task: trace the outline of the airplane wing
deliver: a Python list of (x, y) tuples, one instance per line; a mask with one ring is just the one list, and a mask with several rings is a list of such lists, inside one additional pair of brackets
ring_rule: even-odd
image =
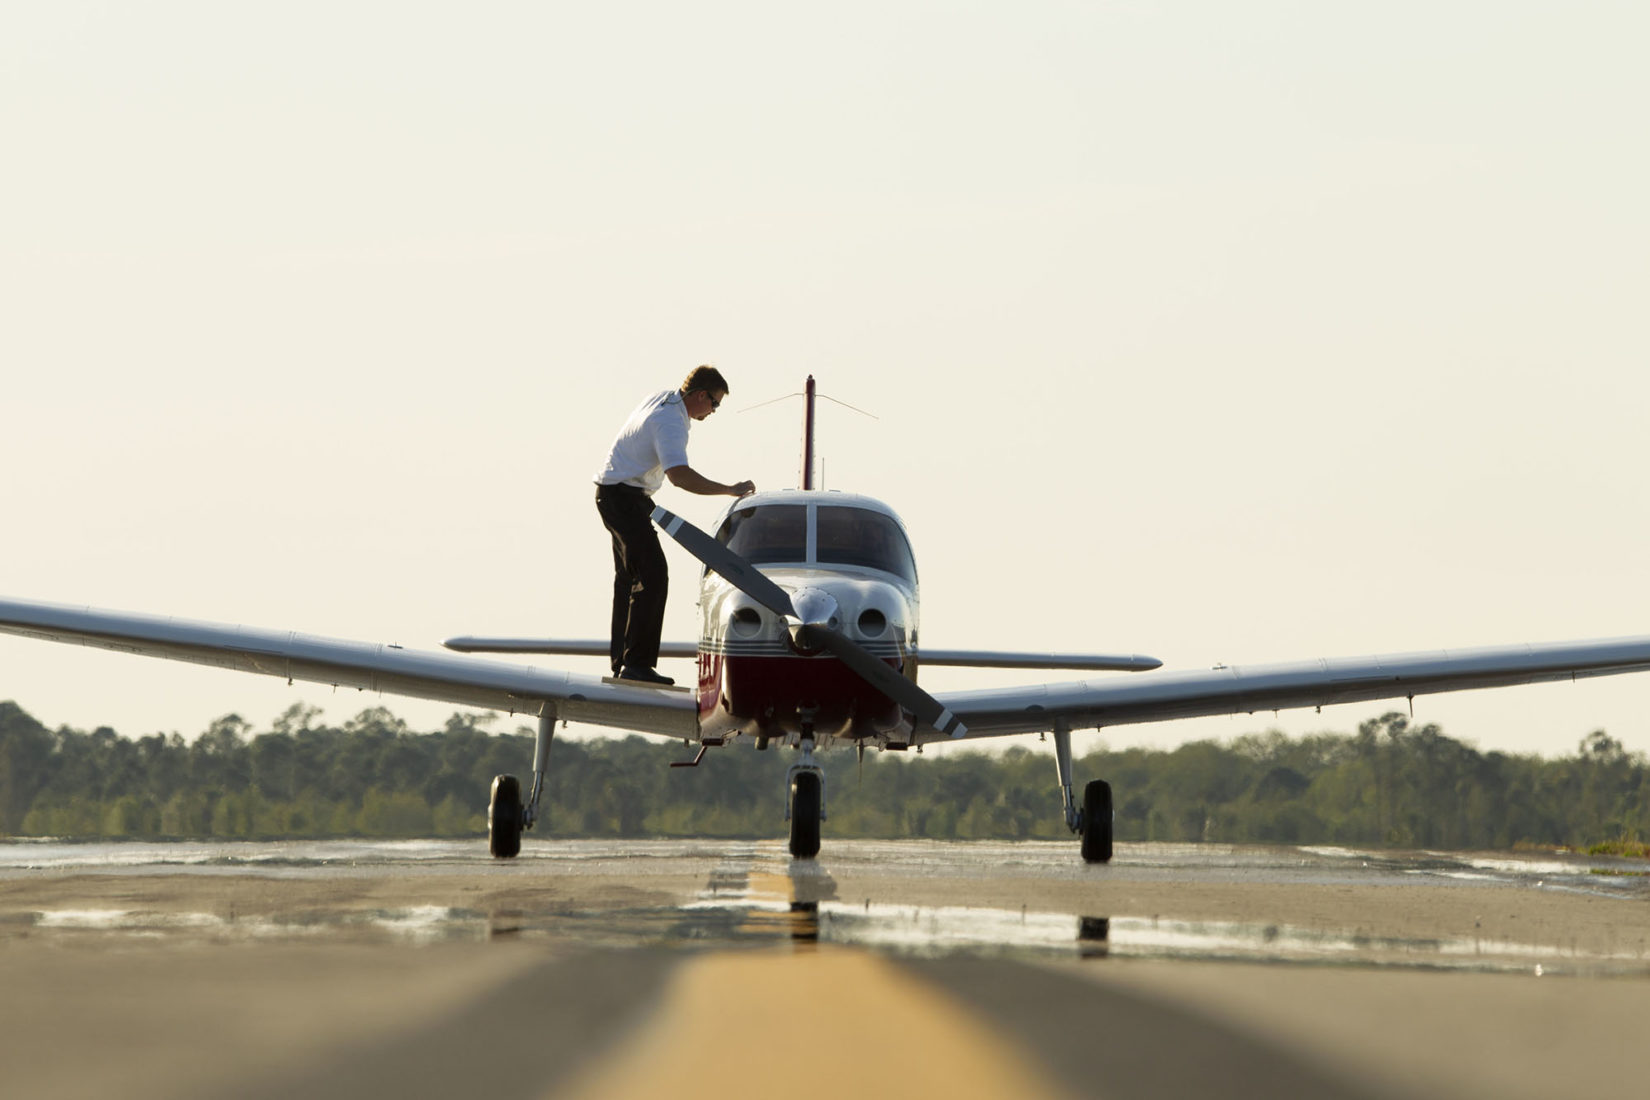
[(1272, 665), (1217, 667), (1211, 670), (1138, 675), (1119, 680), (1054, 683), (1024, 687), (935, 693), (935, 697), (967, 726), (965, 739), (1047, 731), (1062, 723), (1071, 729), (1094, 728), (1203, 716), (1225, 715), (1409, 697), (1424, 694), (1650, 671), (1650, 636), (1331, 659)]
[(550, 705), (561, 719), (687, 739), (696, 734), (696, 703), (692, 693), (610, 684), (598, 678), (384, 644), (333, 639), (296, 633), (50, 603), (0, 598), (0, 632), (261, 674), (538, 716)]

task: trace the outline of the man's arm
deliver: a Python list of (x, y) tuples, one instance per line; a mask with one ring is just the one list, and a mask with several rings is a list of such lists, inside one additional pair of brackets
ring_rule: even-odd
[(731, 485), (720, 483), (705, 477), (687, 465), (679, 465), (668, 468), (665, 473), (671, 484), (688, 492), (700, 495), (726, 495), (742, 497), (755, 491), (754, 483), (747, 480)]

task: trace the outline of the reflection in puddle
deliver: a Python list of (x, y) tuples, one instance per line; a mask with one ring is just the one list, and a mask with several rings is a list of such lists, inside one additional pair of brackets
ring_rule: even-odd
[(1078, 918), (1077, 940), (1079, 956), (1083, 958), (1104, 958), (1109, 956), (1110, 922), (1109, 918), (1084, 916)]
[(737, 850), (714, 872), (700, 898), (682, 910), (678, 933), (692, 938), (713, 926), (735, 927), (740, 936), (790, 940), (796, 944), (838, 943), (929, 957), (953, 952), (1024, 953), (1097, 960), (1121, 958), (1167, 958), (1494, 971), (1650, 973), (1644, 951), (1587, 955), (1555, 946), (1484, 939), (1404, 938), (1267, 923), (1174, 920), (1151, 917), (1112, 917), (960, 906), (928, 906), (838, 901), (834, 880), (814, 861), (791, 861), (764, 845)]
[(790, 940), (793, 944), (806, 945), (816, 944), (820, 939), (820, 923), (818, 902), (791, 902), (786, 909), (752, 908), (740, 930), (746, 933)]
[(748, 845), (734, 848), (712, 871), (698, 898), (678, 911), (685, 916), (674, 931), (683, 938), (704, 938), (717, 932), (737, 938), (788, 939), (795, 945), (812, 945), (820, 940), (820, 901), (837, 897), (835, 880), (814, 860), (793, 860), (767, 846)]
[[(348, 939), (393, 944), (510, 939), (584, 948), (778, 943), (805, 952), (821, 944), (852, 944), (900, 954), (1005, 953), (1095, 961), (1148, 958), (1650, 976), (1650, 946), (1635, 905), (1650, 901), (1646, 863), (1549, 855), (1524, 860), (1510, 854), (1380, 853), (1338, 848), (1223, 848), (1219, 846), (1136, 846), (1100, 877), (1073, 862), (1069, 846), (1037, 843), (842, 842), (827, 862), (855, 884), (853, 901), (842, 899), (834, 875), (817, 860), (792, 860), (781, 843), (561, 841), (535, 848), (534, 862), (478, 865), (474, 852), (454, 842), (362, 842), (277, 845), (0, 843), (0, 886), (16, 897), (0, 914), (0, 942), (31, 937), (91, 942), (97, 937), (186, 942)], [(1121, 896), (1105, 883), (1384, 885), (1423, 889), (1447, 879), (1504, 906), (1512, 891), (1589, 894), (1625, 907), (1622, 931), (1577, 942), (1553, 921), (1518, 923), (1537, 942), (1381, 936), (1351, 930), (1260, 922), (1164, 919), (1108, 912)], [(973, 873), (988, 864), (995, 872), (1060, 884), (1093, 915), (1005, 908), (877, 903), (860, 897), (857, 885), (867, 874), (940, 880)], [(222, 876), (253, 883), (283, 882), (280, 891), (253, 890), (247, 900), (266, 908), (235, 913), (240, 894), (201, 880)], [(681, 896), (681, 866), (691, 860), (697, 891), (685, 904), (662, 903)], [(170, 876), (178, 880), (111, 889), (110, 879), (137, 875)], [(73, 892), (49, 892), (31, 882), (79, 881)], [(278, 909), (299, 899), (341, 899), (331, 906)], [(601, 892), (581, 890), (588, 881), (606, 882)], [(1017, 897), (999, 890), (981, 901)], [(384, 888), (370, 903), (363, 891)]]
[(399, 909), (319, 910), (271, 916), (239, 917), (197, 912), (171, 912), (113, 909), (46, 910), (28, 914), (30, 930), (67, 933), (117, 933), (139, 938), (155, 938), (183, 934), (189, 937), (267, 939), (300, 938), (350, 932), (404, 941), (423, 942), (457, 939), (485, 939), (491, 934), (491, 919), (485, 912), (442, 906), (423, 906)]
[(920, 955), (937, 955), (955, 951), (1005, 951), (1043, 953), (1087, 959), (1167, 958), (1498, 971), (1650, 973), (1650, 962), (1641, 951), (1586, 955), (1551, 946), (1478, 939), (1410, 939), (1256, 923), (1169, 920), (1143, 917), (1097, 917), (960, 907), (860, 906), (829, 904), (820, 913), (819, 941), (860, 945)]
[(237, 918), (205, 913), (102, 909), (69, 909), (28, 913), (27, 930), (39, 934), (120, 934), (136, 938), (280, 939), (346, 935), (419, 943), (542, 935), (596, 942), (639, 935), (664, 941), (787, 941), (804, 950), (820, 943), (848, 944), (913, 955), (933, 956), (956, 952), (1025, 953), (1088, 959), (1171, 958), (1553, 973), (1650, 973), (1650, 963), (1642, 951), (1586, 954), (1549, 946), (1480, 939), (1405, 939), (1268, 924), (1131, 917), (1102, 917), (970, 907), (936, 907), (806, 900), (786, 896), (756, 874), (739, 890), (723, 882), (716, 898), (704, 898), (686, 907), (582, 914), (536, 914), (514, 909), (494, 912), (436, 906), (389, 909), (336, 910)]

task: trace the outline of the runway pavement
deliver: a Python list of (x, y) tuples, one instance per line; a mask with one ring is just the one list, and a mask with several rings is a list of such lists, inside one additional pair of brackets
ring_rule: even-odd
[(491, 1096), (763, 1095), (1509, 1097), (1602, 1094), (1637, 1086), (1638, 1025), (1650, 1001), (1650, 866), (1610, 859), (1121, 844), (1111, 866), (1084, 867), (1070, 844), (828, 843), (819, 861), (791, 861), (778, 842), (529, 841), (518, 861), (491, 862), (479, 843), (432, 842), (216, 845), (0, 843), (0, 1061), (18, 1095), (245, 1096), (444, 1095), (481, 1089)]

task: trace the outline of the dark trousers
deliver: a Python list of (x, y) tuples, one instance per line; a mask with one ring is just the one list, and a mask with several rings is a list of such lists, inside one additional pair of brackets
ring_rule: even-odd
[(668, 586), (667, 563), (650, 517), (654, 505), (650, 496), (638, 488), (624, 485), (597, 486), (596, 506), (612, 539), (615, 574), (613, 591), (610, 654), (615, 675), (624, 667), (652, 669), (657, 665)]

